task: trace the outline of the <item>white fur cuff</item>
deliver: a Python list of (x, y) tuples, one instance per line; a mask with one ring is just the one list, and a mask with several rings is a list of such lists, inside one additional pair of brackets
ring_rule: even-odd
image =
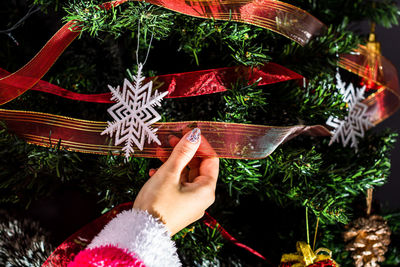
[(87, 248), (92, 248), (111, 244), (123, 249), (127, 249), (138, 257), (146, 266), (150, 267), (169, 266), (167, 267), (181, 266), (176, 250), (174, 242), (171, 240), (170, 235), (164, 224), (145, 211), (132, 209), (128, 211), (124, 211), (119, 214), (105, 226), (103, 230), (94, 238)]

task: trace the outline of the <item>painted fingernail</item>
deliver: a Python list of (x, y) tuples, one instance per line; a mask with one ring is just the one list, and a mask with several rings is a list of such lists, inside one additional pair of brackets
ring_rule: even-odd
[(190, 142), (195, 144), (196, 143), (199, 141), (201, 133), (201, 130), (198, 128), (194, 128), (191, 132), (187, 137), (187, 140)]

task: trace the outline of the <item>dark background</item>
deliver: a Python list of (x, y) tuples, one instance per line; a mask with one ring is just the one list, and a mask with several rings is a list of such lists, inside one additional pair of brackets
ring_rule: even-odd
[[(79, 229), (86, 223), (91, 221), (97, 217), (100, 211), (96, 209), (95, 197), (88, 195), (83, 195), (73, 188), (63, 188), (54, 198), (36, 201), (32, 204), (28, 214), (34, 218), (41, 221), (41, 225), (52, 233), (53, 244), (59, 244), (72, 233)], [(400, 137), (398, 141), (392, 153), (391, 159), (392, 163), (391, 174), (386, 185), (376, 189), (375, 197), (385, 206), (392, 208), (400, 208)], [(400, 77), (400, 26), (387, 29), (378, 26), (376, 30), (377, 39), (381, 44), (382, 50), (382, 54), (392, 62), (397, 69)], [(400, 134), (400, 110), (372, 130), (374, 131), (380, 131), (388, 127)], [(353, 24), (353, 28), (366, 35), (369, 33), (369, 26), (368, 22)], [(45, 32), (54, 32), (59, 28), (60, 24), (55, 23), (53, 31), (46, 29)], [(262, 223), (259, 228), (266, 227)], [(258, 218), (253, 218), (252, 221), (258, 220)], [(39, 41), (37, 45), (43, 45)], [(45, 36), (44, 40), (49, 39)]]
[[(395, 148), (392, 152), (391, 161), (391, 174), (388, 179), (388, 183), (376, 190), (376, 196), (384, 206), (391, 208), (400, 208), (400, 138), (398, 138)], [(397, 69), (400, 78), (400, 26), (396, 26), (388, 29), (378, 26), (377, 25), (376, 32), (377, 39), (381, 44), (382, 55), (391, 61)], [(400, 111), (397, 111), (396, 113), (378, 125), (374, 130), (379, 131), (389, 127), (400, 134)], [(353, 25), (354, 28), (366, 34), (370, 31), (368, 22), (357, 25)], [(400, 3), (398, 3), (399, 7)]]

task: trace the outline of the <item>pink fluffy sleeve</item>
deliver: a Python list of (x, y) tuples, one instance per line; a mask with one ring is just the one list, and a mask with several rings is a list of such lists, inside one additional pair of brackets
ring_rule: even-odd
[(125, 250), (112, 245), (105, 246), (97, 247), (90, 249), (86, 249), (82, 251), (74, 258), (73, 262), (69, 263), (68, 267), (83, 267), (98, 266), (121, 267), (125, 266), (128, 267), (145, 267), (144, 263), (138, 259), (131, 253), (129, 253), (125, 248)]
[[(177, 267), (181, 266), (176, 250), (175, 243), (171, 240), (169, 232), (163, 223), (145, 211), (131, 209), (133, 210), (124, 211), (119, 214), (106, 225), (102, 230), (91, 242), (86, 249), (79, 253), (75, 258), (72, 264), (67, 267), (84, 266), (135, 266), (158, 267)], [(90, 258), (92, 262), (91, 258), (98, 259), (110, 261), (113, 264), (99, 265), (95, 263), (83, 263)], [(138, 262), (144, 265), (134, 265)], [(126, 264), (133, 261), (132, 265)], [(124, 264), (118, 262), (120, 259)], [(79, 264), (76, 263), (79, 258)]]

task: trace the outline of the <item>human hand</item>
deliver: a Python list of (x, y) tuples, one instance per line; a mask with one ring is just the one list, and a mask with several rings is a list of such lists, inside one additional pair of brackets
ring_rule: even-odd
[(141, 189), (136, 198), (133, 207), (137, 209), (146, 210), (152, 215), (161, 219), (171, 233), (173, 235), (188, 225), (202, 217), (205, 211), (215, 201), (215, 191), (219, 168), (219, 159), (215, 157), (193, 158), (197, 151), (200, 155), (206, 151), (212, 149), (209, 145), (206, 140), (201, 141), (201, 136), (200, 129), (196, 128), (182, 137), (182, 140), (172, 135), (169, 141), (174, 148), (169, 158), (157, 171), (153, 170), (150, 171), (150, 178)]

